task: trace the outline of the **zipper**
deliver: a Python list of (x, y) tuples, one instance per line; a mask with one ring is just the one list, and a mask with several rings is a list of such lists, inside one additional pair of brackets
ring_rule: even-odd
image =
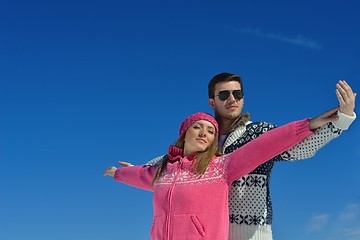
[(170, 239), (170, 231), (171, 221), (172, 203), (172, 194), (176, 184), (177, 179), (181, 172), (182, 166), (183, 165), (182, 158), (179, 161), (179, 166), (176, 172), (176, 174), (174, 178), (173, 182), (169, 190), (168, 200), (169, 210), (166, 219), (167, 219), (166, 223), (167, 223), (166, 227), (167, 237), (166, 239)]

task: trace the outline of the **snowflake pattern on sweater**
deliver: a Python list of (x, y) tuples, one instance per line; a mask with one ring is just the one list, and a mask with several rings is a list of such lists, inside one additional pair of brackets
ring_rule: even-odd
[(199, 174), (194, 172), (186, 171), (178, 171), (174, 172), (173, 169), (169, 170), (165, 168), (162, 174), (157, 182), (157, 187), (162, 187), (163, 185), (167, 188), (167, 185), (172, 185), (175, 181), (179, 185), (187, 184), (188, 185), (197, 185), (223, 182), (226, 177), (225, 171), (226, 165), (226, 156), (220, 156), (212, 160), (204, 174)]
[[(279, 161), (292, 161), (305, 159), (311, 157), (318, 150), (332, 139), (338, 137), (342, 131), (330, 123), (329, 124), (318, 130), (315, 135), (311, 136), (289, 150), (261, 165), (249, 174), (238, 179), (232, 183), (229, 196), (229, 217), (230, 223), (236, 224), (253, 225), (257, 225), (272, 224), (272, 204), (269, 190), (271, 173), (275, 163)], [(244, 126), (239, 127), (233, 132), (229, 136), (224, 144), (223, 151), (226, 154), (230, 153), (256, 138), (262, 134), (276, 127), (275, 125), (265, 122), (248, 123), (245, 128)]]

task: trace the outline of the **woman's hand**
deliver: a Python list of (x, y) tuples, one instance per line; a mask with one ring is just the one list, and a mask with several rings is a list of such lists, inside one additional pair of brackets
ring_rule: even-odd
[(327, 123), (331, 122), (335, 122), (339, 118), (337, 115), (337, 111), (339, 110), (339, 106), (335, 108), (331, 109), (320, 115), (310, 120), (309, 125), (309, 129), (311, 130), (315, 130), (326, 125)]
[(104, 171), (103, 176), (110, 176), (114, 177), (115, 173), (117, 169), (116, 167), (112, 166), (113, 167), (106, 168)]
[[(115, 173), (117, 169), (115, 166), (111, 166), (113, 167), (106, 168), (104, 171), (103, 176), (110, 176), (114, 177)], [(119, 165), (121, 165), (123, 167), (128, 167), (135, 166), (130, 163), (121, 161), (118, 161)]]

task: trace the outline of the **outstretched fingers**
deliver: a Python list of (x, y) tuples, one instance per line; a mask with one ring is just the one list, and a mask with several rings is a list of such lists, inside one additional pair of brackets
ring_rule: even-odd
[(125, 167), (135, 166), (130, 163), (121, 161), (120, 161), (117, 162), (122, 166)]
[(104, 171), (103, 176), (114, 176), (117, 169), (116, 167), (112, 166), (113, 167), (106, 168)]
[(336, 85), (336, 94), (340, 104), (340, 111), (345, 114), (350, 116), (354, 114), (353, 113), (355, 106), (355, 99), (357, 94), (353, 92), (351, 88), (345, 80), (340, 80)]

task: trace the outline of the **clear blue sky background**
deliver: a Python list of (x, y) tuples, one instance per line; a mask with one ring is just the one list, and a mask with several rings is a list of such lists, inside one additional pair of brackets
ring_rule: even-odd
[[(315, 116), (337, 105), (335, 85), (339, 79), (346, 79), (356, 93), (360, 91), (360, 4), (357, 0), (343, 1), (151, 1), (77, 1), (14, 1), (2, 0), (0, 7), (0, 240), (57, 240), (148, 239), (152, 216), (152, 193), (129, 187), (113, 181), (110, 177), (102, 177), (103, 170), (121, 160), (141, 164), (165, 152), (176, 139), (179, 125), (185, 116), (196, 111), (212, 111), (207, 102), (207, 83), (214, 75), (224, 71), (240, 74), (244, 80), (245, 98), (245, 111), (250, 111), (253, 121), (266, 121), (281, 125), (294, 120)], [(273, 237), (278, 240), (329, 240), (360, 239), (360, 162), (359, 119), (347, 131), (322, 149), (311, 159), (294, 163), (278, 163), (272, 175), (272, 192), (274, 207)]]

